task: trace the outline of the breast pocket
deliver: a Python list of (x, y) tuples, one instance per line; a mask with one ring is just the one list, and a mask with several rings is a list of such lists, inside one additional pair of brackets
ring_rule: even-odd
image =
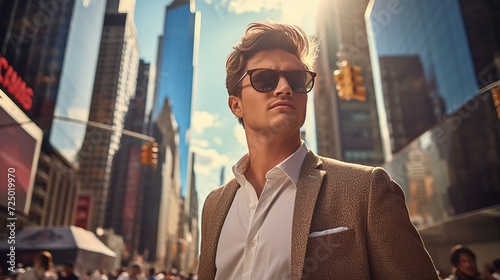
[(352, 251), (355, 245), (355, 229), (348, 229), (348, 230), (320, 236), (312, 237), (309, 238), (307, 247), (306, 256), (310, 256), (315, 258), (321, 261), (321, 259), (334, 259), (342, 257), (342, 259), (345, 255)]
[(349, 229), (340, 232), (324, 235), (309, 238), (307, 246), (303, 269), (302, 279), (337, 279), (337, 275), (349, 275), (358, 269), (364, 269), (359, 267), (359, 250), (357, 251), (356, 244), (361, 242), (356, 240), (357, 237), (355, 229)]

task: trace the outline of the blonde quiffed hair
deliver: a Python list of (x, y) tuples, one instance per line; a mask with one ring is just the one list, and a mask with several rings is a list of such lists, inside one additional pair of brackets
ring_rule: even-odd
[(239, 96), (241, 88), (237, 83), (244, 72), (249, 59), (259, 52), (264, 50), (281, 49), (295, 55), (303, 64), (306, 70), (312, 70), (313, 65), (317, 58), (318, 46), (318, 42), (307, 36), (303, 29), (298, 26), (287, 24), (268, 21), (267, 22), (255, 23), (249, 24), (247, 29), (240, 42), (232, 48), (234, 49), (229, 55), (226, 64), (226, 87), (229, 95)]

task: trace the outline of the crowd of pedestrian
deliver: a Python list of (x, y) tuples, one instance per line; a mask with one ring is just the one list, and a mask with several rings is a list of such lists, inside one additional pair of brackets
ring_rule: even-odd
[(460, 245), (456, 245), (451, 248), (450, 255), (450, 261), (452, 265), (452, 270), (449, 275), (446, 274), (442, 271), (438, 271), (439, 277), (443, 280), (500, 280), (500, 258), (495, 259), (490, 263), (485, 263), (482, 273), (477, 265), (475, 253), (470, 248)]
[[(136, 262), (132, 262), (126, 267), (121, 267), (112, 272), (107, 273), (102, 270), (88, 271), (82, 275), (75, 274), (75, 267), (73, 262), (69, 261), (58, 267), (54, 266), (51, 253), (47, 251), (43, 251), (38, 253), (34, 258), (32, 267), (23, 268), (21, 263), (14, 273), (8, 273), (4, 275), (0, 279), (9, 280), (198, 280), (197, 274), (191, 273), (178, 272), (176, 269), (156, 271), (152, 266), (148, 268)], [(452, 267), (451, 271), (437, 270), (440, 280), (500, 280), (500, 257), (493, 260), (485, 264), (481, 270), (477, 265), (476, 260), (476, 255), (470, 248), (460, 245), (456, 245), (451, 248), (450, 255), (450, 263)]]
[(25, 267), (20, 262), (14, 272), (4, 273), (0, 268), (0, 280), (197, 280), (196, 274), (190, 273), (179, 272), (175, 269), (168, 270), (163, 270), (156, 273), (155, 268), (144, 269), (145, 266), (136, 262), (132, 262), (126, 267), (121, 267), (111, 272), (107, 272), (101, 269), (97, 269), (93, 271), (87, 271), (82, 274), (75, 273), (75, 262), (69, 261), (59, 266), (55, 266), (53, 262), (53, 258), (51, 253), (47, 251), (41, 251), (34, 256), (32, 266)]

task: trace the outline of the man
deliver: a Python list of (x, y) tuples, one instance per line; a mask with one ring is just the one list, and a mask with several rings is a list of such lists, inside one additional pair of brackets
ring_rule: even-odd
[(313, 87), (316, 74), (310, 71), (316, 56), (317, 45), (309, 39), (303, 30), (295, 26), (268, 22), (250, 24), (241, 41), (229, 56), (226, 65), (226, 86), (229, 93), (228, 106), (244, 127), (248, 146), (248, 153), (232, 168), (236, 178), (207, 196), (203, 211), (201, 251), (198, 275), (200, 280), (213, 279), (394, 279), (438, 279), (435, 269), (418, 233), (410, 222), (402, 190), (382, 169), (345, 163), (315, 155), (300, 138), (300, 129), (304, 122), (306, 113), (307, 94)]
[(74, 263), (70, 261), (65, 263), (64, 263), (62, 271), (62, 273), (58, 273), (59, 280), (79, 280), (79, 278), (74, 272)]
[(118, 280), (146, 280), (146, 278), (142, 271), (141, 265), (136, 262), (131, 262), (128, 267), (128, 271), (123, 272), (118, 276)]
[(454, 273), (445, 280), (478, 280), (482, 279), (479, 274), (477, 268), (476, 261), (476, 257), (473, 251), (470, 249), (461, 245), (455, 245), (451, 250), (450, 255), (450, 259), (453, 266)]

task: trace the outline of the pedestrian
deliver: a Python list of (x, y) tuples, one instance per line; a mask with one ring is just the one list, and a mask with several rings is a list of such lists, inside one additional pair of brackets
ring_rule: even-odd
[(18, 274), (16, 280), (58, 280), (58, 277), (54, 269), (52, 254), (47, 251), (41, 251), (34, 256), (33, 261), (33, 268), (27, 270), (23, 273)]
[(210, 193), (205, 202), (202, 217), (202, 238), (198, 278), (202, 280), (215, 279), (438, 279), (437, 273), (420, 237), (410, 220), (402, 190), (383, 169), (347, 163), (315, 155), (301, 139), (300, 128), (304, 125), (308, 95), (314, 85), (316, 75), (311, 69), (317, 54), (318, 44), (309, 38), (299, 26), (271, 22), (251, 23), (240, 42), (228, 57), (226, 64), (226, 87), (229, 93), (228, 106), (243, 126), (249, 151), (233, 167), (234, 179)]
[(118, 278), (118, 279), (123, 280), (146, 280), (146, 276), (143, 274), (141, 265), (136, 262), (131, 262), (128, 267), (127, 271), (122, 272)]
[(79, 278), (74, 272), (74, 263), (72, 262), (65, 262), (63, 266), (62, 272), (58, 274), (59, 280), (79, 280)]
[(453, 246), (450, 252), (450, 260), (453, 267), (452, 274), (445, 280), (482, 280), (479, 273), (477, 269), (476, 260), (476, 256), (474, 252), (470, 249), (459, 244)]
[(146, 276), (147, 278), (147, 280), (156, 280), (156, 276), (155, 269), (154, 267), (150, 267), (148, 270), (148, 272)]

